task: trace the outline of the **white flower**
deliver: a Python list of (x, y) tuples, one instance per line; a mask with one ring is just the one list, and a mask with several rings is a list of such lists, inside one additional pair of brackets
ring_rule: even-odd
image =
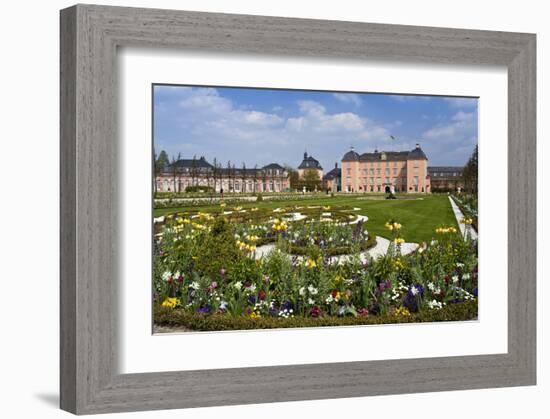
[(242, 286), (242, 282), (241, 281), (237, 281), (234, 285), (234, 286), (237, 290), (241, 290)]
[(412, 286), (410, 290), (412, 295), (415, 296), (417, 295), (419, 291), (418, 290), (415, 286)]
[(318, 290), (314, 287), (311, 285), (308, 286), (308, 290), (312, 295), (316, 295), (318, 294)]
[(180, 276), (180, 272), (178, 271), (176, 271), (173, 276), (176, 278), (178, 278)]
[(453, 275), (455, 276), (452, 276), (452, 279), (453, 283), (457, 283), (459, 281), (459, 277), (457, 275)]
[(328, 304), (332, 303), (334, 301), (334, 297), (333, 299), (332, 295), (330, 295), (326, 298), (325, 302)]
[(457, 267), (461, 268), (465, 265), (463, 263), (457, 262), (456, 265)]
[(165, 271), (162, 275), (162, 279), (165, 281), (168, 281), (172, 275), (173, 274), (169, 271)]
[(464, 280), (468, 280), (470, 278), (470, 274), (468, 273), (466, 273), (462, 275), (462, 277)]
[(427, 303), (427, 304), (430, 309), (441, 309), (443, 305), (442, 303), (435, 300), (433, 300)]
[(255, 292), (256, 288), (257, 287), (253, 284), (251, 284), (248, 288), (249, 291), (251, 292)]
[(428, 285), (427, 284), (429, 290), (433, 292), (435, 288), (434, 284), (431, 282), (429, 282)]
[(225, 310), (227, 307), (227, 302), (225, 301), (221, 301), (219, 309), (220, 308), (221, 310)]
[(421, 246), (418, 250), (418, 253), (421, 254), (424, 250), (423, 246), (422, 248)]
[(196, 290), (198, 290), (200, 287), (198, 282), (195, 281), (190, 284), (190, 288), (192, 288)]
[(315, 301), (311, 298), (308, 299), (308, 304), (312, 305), (315, 304)]
[(305, 288), (303, 287), (302, 286), (299, 290), (299, 294), (302, 296), (305, 295)]

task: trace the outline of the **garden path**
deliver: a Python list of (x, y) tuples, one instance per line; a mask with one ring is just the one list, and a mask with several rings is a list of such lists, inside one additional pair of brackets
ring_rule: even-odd
[(454, 201), (450, 195), (448, 197), (451, 204), (452, 209), (458, 224), (462, 235), (466, 238), (466, 232), (467, 230), (472, 240), (478, 240), (478, 235), (474, 228), (470, 225), (466, 225), (460, 221), (465, 217), (458, 206)]
[[(373, 258), (377, 258), (386, 254), (390, 244), (390, 240), (377, 235), (377, 244), (372, 248), (366, 251), (360, 253), (360, 257), (363, 262), (367, 261), (367, 255)], [(256, 250), (255, 255), (256, 259), (260, 259), (276, 248), (275, 244), (266, 244), (268, 245), (259, 246)], [(420, 246), (416, 243), (403, 243), (401, 246), (401, 253), (404, 255), (408, 254), (416, 250)], [(346, 261), (351, 256), (347, 255), (332, 256), (330, 261), (338, 263)], [(298, 260), (302, 259), (302, 257), (298, 255)]]

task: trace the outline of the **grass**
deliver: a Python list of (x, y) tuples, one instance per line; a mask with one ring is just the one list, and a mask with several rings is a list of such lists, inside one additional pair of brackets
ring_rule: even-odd
[[(397, 200), (374, 199), (367, 198), (380, 198), (376, 195), (346, 196), (338, 195), (332, 198), (328, 196), (319, 199), (272, 202), (268, 201), (247, 203), (241, 203), (237, 205), (246, 208), (256, 207), (273, 209), (292, 205), (308, 206), (315, 205), (346, 205), (361, 209), (356, 213), (370, 217), (366, 225), (369, 233), (388, 238), (390, 237), (390, 233), (383, 225), (390, 219), (395, 219), (403, 225), (401, 233), (406, 241), (419, 243), (431, 240), (434, 236), (434, 230), (441, 225), (458, 227), (448, 199), (446, 194), (434, 194), (432, 195), (416, 195), (417, 199), (403, 199), (412, 197), (411, 195), (399, 196)], [(184, 211), (191, 207), (183, 207), (154, 209), (154, 217)], [(219, 204), (192, 207), (197, 210), (206, 211), (215, 209), (219, 211)]]

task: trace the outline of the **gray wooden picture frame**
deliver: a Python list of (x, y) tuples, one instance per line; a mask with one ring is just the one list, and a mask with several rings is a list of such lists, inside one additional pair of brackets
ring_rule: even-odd
[[(243, 404), (496, 387), (532, 385), (536, 383), (536, 189), (536, 36), (532, 34), (270, 17), (83, 5), (61, 10), (61, 180), (61, 389), (61, 408), (77, 414)], [(190, 49), (205, 51), (316, 57), (330, 59), (384, 59), (431, 63), (502, 65), (508, 68), (508, 354), (355, 362), (132, 374), (117, 374), (116, 366), (117, 184), (116, 53), (118, 46)], [(505, 140), (494, 138), (494, 146)]]

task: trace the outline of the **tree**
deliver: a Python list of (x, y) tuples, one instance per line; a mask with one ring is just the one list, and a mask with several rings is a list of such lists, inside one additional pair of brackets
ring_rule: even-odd
[(478, 146), (476, 145), (472, 154), (470, 158), (465, 166), (463, 170), (462, 177), (464, 184), (465, 191), (477, 195), (478, 181)]
[(241, 190), (243, 193), (246, 192), (246, 165), (243, 161), (242, 165), (241, 176), (242, 181), (242, 185)]
[(172, 176), (173, 182), (173, 192), (176, 192), (176, 186), (178, 174), (177, 166), (176, 164), (177, 160), (173, 157), (172, 156), (171, 162), (169, 168), (170, 168), (170, 172)]
[(195, 179), (196, 179), (198, 174), (197, 171), (197, 162), (196, 155), (194, 155), (191, 164), (191, 174), (192, 186), (195, 186)]
[(154, 148), (153, 151), (153, 164), (154, 178), (153, 187), (155, 192), (157, 192), (157, 188), (156, 179), (163, 171), (167, 169), (170, 163), (168, 156), (166, 152), (163, 149), (157, 157), (156, 153)]
[(218, 165), (217, 158), (214, 158), (213, 163), (213, 170), (214, 188), (214, 192), (218, 191), (217, 190), (217, 186), (218, 170)]
[[(183, 170), (176, 167), (177, 179), (177, 189), (175, 185), (174, 187), (174, 191), (179, 193), (180, 191), (181, 193), (181, 170)], [(177, 159), (176, 162), (179, 162), (181, 159), (181, 153), (178, 153)]]
[(285, 169), (288, 174), (289, 177), (290, 187), (297, 190), (304, 186), (300, 180), (300, 179), (298, 171), (289, 166), (285, 166)]
[(257, 165), (255, 165), (253, 170), (253, 179), (254, 183), (253, 190), (255, 194), (256, 192), (257, 186), (258, 172)]
[(162, 150), (156, 159), (156, 163), (160, 170), (162, 170), (167, 167), (170, 163), (168, 156), (165, 150)]
[(267, 180), (267, 169), (261, 169), (262, 185), (262, 191), (265, 192), (267, 188), (266, 186)]
[(233, 191), (235, 191), (235, 187), (236, 173), (237, 175), (235, 164), (232, 164), (231, 168), (231, 172), (232, 184)]
[(303, 183), (307, 190), (309, 191), (313, 191), (319, 189), (320, 189), (321, 184), (321, 180), (317, 171), (318, 170), (305, 170), (303, 176)]

